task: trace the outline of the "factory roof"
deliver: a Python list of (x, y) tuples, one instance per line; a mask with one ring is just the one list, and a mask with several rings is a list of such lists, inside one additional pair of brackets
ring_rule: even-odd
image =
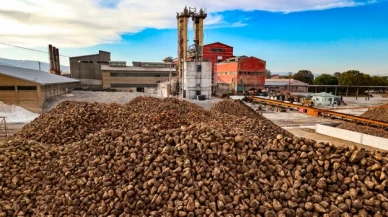
[(99, 53), (95, 54), (91, 54), (87, 55), (75, 56), (69, 58), (80, 58), (85, 57), (98, 56), (102, 53), (109, 53), (110, 55), (110, 52), (101, 50), (99, 50)]
[[(118, 67), (114, 67), (106, 65), (101, 65), (101, 70), (106, 71), (114, 71), (133, 72), (169, 72), (170, 70), (170, 68), (156, 68), (142, 67), (132, 66)], [(171, 72), (175, 72), (176, 71), (175, 67), (171, 67)]]
[(265, 81), (265, 85), (268, 86), (282, 86), (287, 85), (290, 83), (288, 82), (284, 82), (270, 81)]
[(57, 75), (42, 71), (24, 68), (10, 66), (0, 65), (0, 74), (11, 77), (20, 79), (31, 82), (36, 83), (43, 85), (53, 84), (70, 83), (74, 83), (79, 82), (79, 80), (68, 78), (63, 76)]
[(290, 94), (295, 95), (308, 96), (312, 96), (327, 97), (334, 97), (336, 96), (330, 93), (322, 92), (318, 93), (304, 92), (294, 92)]
[(206, 46), (217, 45), (221, 45), (232, 48), (234, 47), (218, 42), (213, 42), (215, 43), (212, 43), (204, 45), (204, 48)]
[(265, 81), (265, 85), (270, 86), (277, 86), (292, 85), (304, 86), (308, 86), (308, 84), (300, 81), (299, 80), (291, 79), (266, 79)]

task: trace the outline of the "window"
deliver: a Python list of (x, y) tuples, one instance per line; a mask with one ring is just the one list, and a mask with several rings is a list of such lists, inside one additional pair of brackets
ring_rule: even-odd
[(17, 89), (20, 90), (37, 90), (37, 87), (35, 86), (17, 86)]
[(155, 77), (162, 77), (160, 76), (162, 75), (159, 74), (155, 75)]
[(15, 90), (15, 86), (0, 86), (0, 90)]
[(197, 72), (202, 72), (202, 65), (197, 65)]
[(225, 52), (225, 49), (221, 48), (211, 48), (211, 52)]

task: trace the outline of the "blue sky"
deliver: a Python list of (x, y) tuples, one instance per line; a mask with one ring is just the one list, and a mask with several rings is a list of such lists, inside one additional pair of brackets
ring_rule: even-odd
[[(296, 72), (301, 69), (309, 69), (315, 74), (340, 72), (351, 69), (355, 69), (372, 74), (388, 74), (388, 1), (356, 1), (358, 2), (327, 0), (329, 9), (323, 10), (315, 10), (323, 5), (312, 5), (311, 1), (306, 1), (294, 8), (288, 5), (268, 5), (266, 9), (249, 11), (243, 8), (221, 10), (212, 13), (211, 8), (206, 9), (209, 14), (208, 23), (205, 27), (205, 44), (218, 41), (233, 46), (235, 55), (242, 55), (255, 56), (267, 61), (267, 68), (274, 72)], [(154, 24), (151, 18), (138, 18), (141, 25), (128, 27), (132, 31), (127, 31), (118, 27), (112, 28), (116, 35), (104, 30), (104, 38), (96, 38), (92, 36), (84, 37), (80, 34), (90, 34), (77, 29), (79, 35), (82, 40), (62, 37), (57, 43), (61, 54), (69, 56), (83, 55), (96, 53), (100, 50), (111, 51), (113, 60), (140, 61), (161, 61), (165, 56), (177, 56), (177, 34), (175, 26), (175, 13), (161, 16)], [(35, 59), (44, 61), (48, 58), (43, 54), (1, 47), (8, 52), (1, 52), (0, 57), (20, 59)], [(101, 7), (114, 10), (118, 10), (119, 5), (115, 1), (111, 0)], [(39, 49), (47, 49), (38, 44), (33, 46)], [(67, 58), (61, 58), (62, 63), (68, 64)], [(344, 7), (340, 7), (343, 2), (352, 3)], [(16, 41), (11, 42), (0, 40), (6, 43), (21, 44)], [(100, 22), (109, 24), (110, 20), (105, 19)], [(93, 30), (94, 35), (99, 34), (99, 31)], [(190, 30), (190, 39), (192, 43), (192, 30)], [(130, 22), (137, 22), (137, 20), (126, 20)], [(338, 8), (334, 3), (339, 4)]]

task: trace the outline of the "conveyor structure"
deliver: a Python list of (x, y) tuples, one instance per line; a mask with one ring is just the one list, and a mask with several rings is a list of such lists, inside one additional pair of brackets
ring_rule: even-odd
[(300, 110), (303, 109), (303, 111), (309, 115), (316, 116), (327, 117), (329, 118), (342, 120), (355, 123), (362, 124), (367, 126), (376, 127), (382, 129), (388, 130), (388, 122), (374, 120), (358, 116), (347, 114), (337, 112), (327, 109), (322, 109), (310, 107), (305, 106), (291, 103), (274, 100), (263, 98), (249, 96), (251, 97), (248, 97), (250, 100), (264, 104), (285, 108), (288, 108)]

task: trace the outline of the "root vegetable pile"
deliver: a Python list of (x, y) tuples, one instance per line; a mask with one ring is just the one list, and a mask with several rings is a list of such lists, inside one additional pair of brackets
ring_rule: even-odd
[(385, 121), (383, 122), (388, 122), (388, 104), (371, 109), (370, 109), (362, 114), (361, 116), (367, 118), (374, 120)]
[[(378, 129), (371, 127), (360, 125), (359, 125), (352, 123), (344, 123), (340, 125), (337, 127), (344, 129), (358, 132), (380, 137), (388, 138), (388, 131), (383, 129)], [(369, 118), (369, 119), (381, 121), (388, 122), (388, 104), (375, 108), (371, 109), (365, 112), (360, 116), (362, 117)]]
[[(387, 153), (347, 147), (336, 147), (331, 144), (318, 143), (312, 140), (293, 137), (288, 133), (260, 116), (251, 115), (239, 116), (249, 109), (235, 101), (222, 101), (207, 111), (186, 102), (170, 99), (157, 99), (141, 97), (126, 105), (114, 105), (66, 102), (32, 122), (19, 134), (5, 142), (0, 142), (0, 216), (178, 216), (262, 216), (266, 217), (279, 216), (354, 216), (363, 217), (388, 215), (388, 180), (387, 176), (388, 162)], [(168, 119), (163, 112), (170, 112), (180, 120)], [(86, 118), (104, 121), (99, 123), (91, 122), (87, 123)], [(73, 132), (59, 133), (73, 126)], [(63, 119), (66, 113), (72, 120), (67, 122)], [(79, 110), (85, 113), (75, 115)]]

